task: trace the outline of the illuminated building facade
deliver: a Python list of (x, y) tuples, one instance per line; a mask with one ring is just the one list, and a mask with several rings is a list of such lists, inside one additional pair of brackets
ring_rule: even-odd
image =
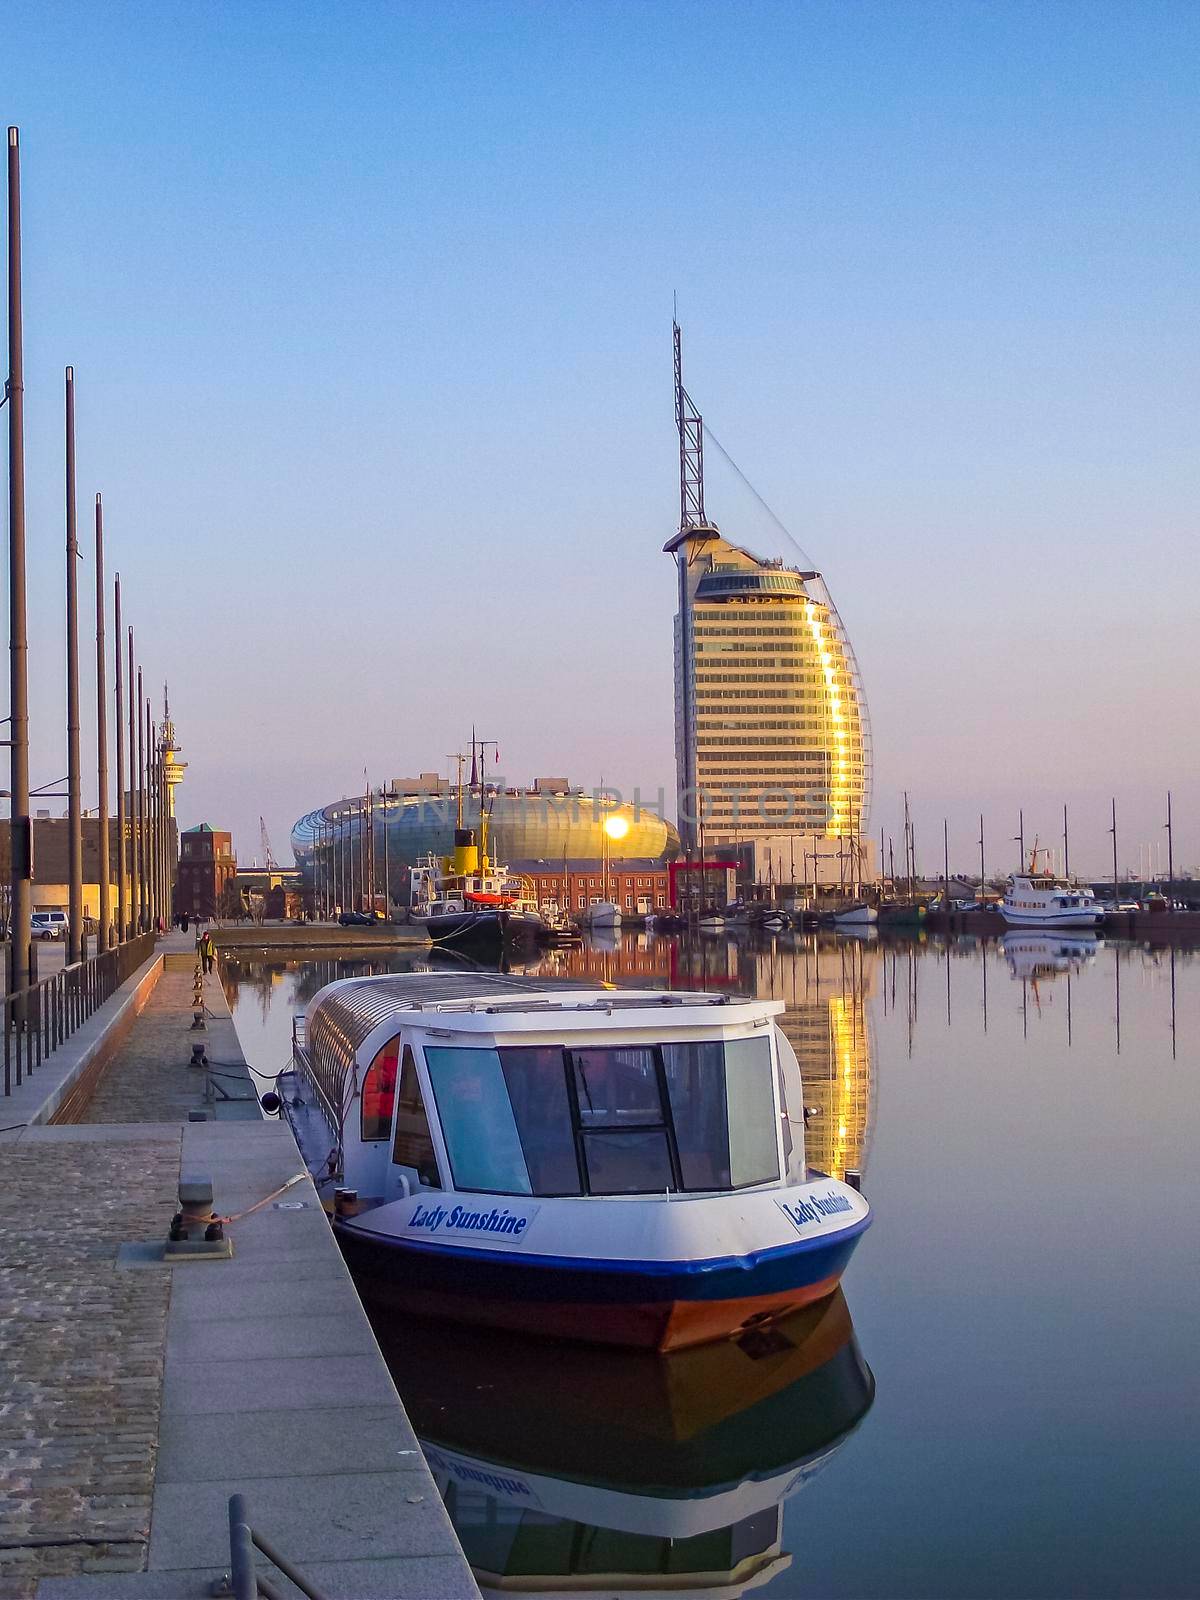
[[(682, 384), (681, 329), (674, 325), (676, 416), (680, 455), (680, 526), (664, 549), (675, 558), (678, 575), (678, 610), (675, 622), (675, 724), (680, 838), (687, 852), (790, 831), (821, 839), (850, 840), (857, 858), (858, 842), (868, 831), (871, 774), (865, 698), (850, 643), (819, 573), (763, 559), (724, 538), (704, 510), (704, 421)], [(851, 880), (862, 881), (857, 859)]]
[(676, 737), (680, 814), (703, 824), (706, 847), (792, 832), (827, 839), (856, 841), (865, 833), (870, 801), (870, 755), (861, 682), (846, 634), (817, 574), (763, 561), (725, 540), (710, 526), (680, 534), (681, 608), (675, 627)]

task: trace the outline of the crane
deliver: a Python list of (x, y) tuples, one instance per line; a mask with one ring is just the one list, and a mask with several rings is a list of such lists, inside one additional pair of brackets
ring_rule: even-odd
[(264, 817), (260, 815), (260, 828), (261, 844), (264, 856), (264, 865), (270, 871), (278, 871), (278, 863), (274, 857), (268, 832)]

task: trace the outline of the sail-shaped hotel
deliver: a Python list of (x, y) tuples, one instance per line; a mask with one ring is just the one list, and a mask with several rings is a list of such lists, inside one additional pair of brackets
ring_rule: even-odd
[(704, 511), (703, 422), (682, 384), (681, 329), (674, 325), (676, 413), (680, 447), (680, 529), (665, 546), (678, 567), (678, 611), (675, 622), (675, 716), (680, 836), (686, 852), (745, 842), (776, 846), (764, 852), (774, 862), (784, 842), (789, 862), (771, 870), (775, 882), (860, 880), (865, 874), (871, 775), (868, 722), (862, 683), (848, 638), (819, 572), (760, 557), (723, 536)]

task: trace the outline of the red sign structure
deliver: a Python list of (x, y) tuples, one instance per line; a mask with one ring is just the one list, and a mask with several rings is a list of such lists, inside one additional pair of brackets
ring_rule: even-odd
[(736, 872), (738, 864), (735, 860), (709, 858), (696, 861), (675, 860), (668, 864), (669, 894), (671, 907), (676, 910), (679, 905), (679, 875), (683, 873), (697, 873), (704, 874), (717, 871)]

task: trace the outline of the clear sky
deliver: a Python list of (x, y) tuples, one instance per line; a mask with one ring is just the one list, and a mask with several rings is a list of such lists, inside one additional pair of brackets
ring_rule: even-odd
[[(673, 790), (671, 644), (674, 574), (660, 547), (679, 520), (670, 354), (671, 295), (678, 290), (689, 390), (724, 443), (826, 574), (864, 668), (875, 735), (878, 827), (899, 834), (899, 792), (911, 790), (923, 861), (933, 865), (948, 814), (955, 866), (974, 863), (979, 811), (988, 815), (989, 864), (1012, 855), (1018, 805), (1044, 841), (1072, 804), (1072, 865), (1103, 870), (1109, 795), (1118, 795), (1124, 862), (1160, 832), (1166, 787), (1175, 790), (1177, 861), (1200, 865), (1197, 492), (1198, 7), (1165, 3), (655, 4), (57, 3), (7, 6), (0, 41), (0, 120), (22, 127), (34, 783), (63, 773), (61, 380), (76, 366), (81, 515), (104, 490), (110, 567), (120, 567), (149, 675), (168, 675), (188, 769), (181, 820), (231, 826), (242, 858), (254, 856), (262, 812), (281, 856), (300, 812), (372, 781), (441, 766), (476, 725), (501, 743), (501, 772)], [(708, 509), (729, 536), (757, 540), (762, 515), (711, 452)]]

